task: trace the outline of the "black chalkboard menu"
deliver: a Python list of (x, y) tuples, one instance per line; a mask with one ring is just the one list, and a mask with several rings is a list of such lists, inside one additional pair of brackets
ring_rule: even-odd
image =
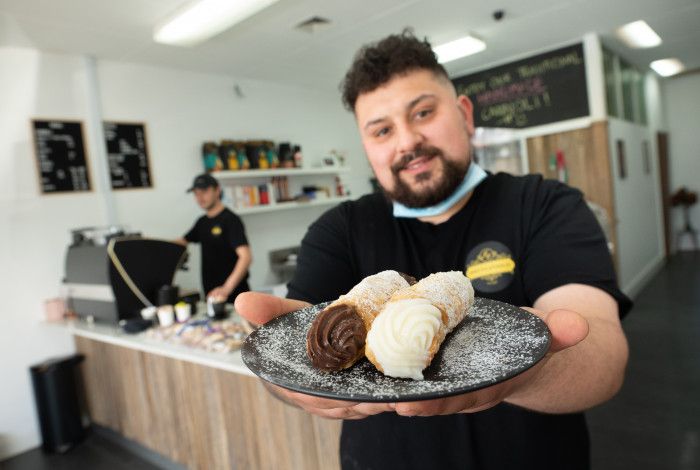
[(582, 43), (541, 54), (484, 71), (455, 78), (453, 81), (458, 93), (468, 96), (474, 105), (474, 119), (476, 127), (493, 127), (522, 128), (570, 119), (589, 115), (589, 110)]
[(91, 191), (89, 168), (83, 139), (82, 122), (78, 121), (46, 120), (33, 119), (32, 127), (40, 186), (42, 193), (54, 193), (80, 191)]
[(152, 186), (148, 152), (147, 148), (145, 124), (139, 123), (104, 122), (104, 129), (112, 189), (143, 188)]

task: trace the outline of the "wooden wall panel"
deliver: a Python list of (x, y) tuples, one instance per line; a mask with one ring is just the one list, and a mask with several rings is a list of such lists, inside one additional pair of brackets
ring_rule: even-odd
[[(616, 249), (617, 247), (616, 222), (613, 188), (613, 177), (611, 173), (611, 159), (608, 142), (609, 138), (607, 121), (596, 122), (586, 128), (540, 136), (531, 137), (527, 139), (529, 169), (530, 173), (541, 173), (545, 178), (556, 179), (556, 171), (549, 168), (550, 156), (560, 150), (564, 152), (568, 175), (568, 184), (582, 191), (586, 199), (606, 209), (610, 221), (611, 239)], [(612, 256), (616, 259), (617, 248)]]
[(75, 336), (76, 348), (87, 357), (82, 366), (88, 407), (93, 421), (116, 431), (191, 469), (212, 469), (216, 468), (333, 470), (339, 468), (339, 439), (341, 422), (318, 418), (283, 403), (272, 397), (257, 379), (233, 373), (130, 349)]

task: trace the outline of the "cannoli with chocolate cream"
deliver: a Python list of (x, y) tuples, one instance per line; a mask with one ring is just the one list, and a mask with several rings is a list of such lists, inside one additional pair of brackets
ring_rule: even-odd
[(316, 316), (308, 332), (306, 347), (308, 356), (314, 367), (328, 371), (338, 371), (349, 367), (363, 357), (366, 337), (372, 323), (392, 295), (399, 290), (415, 283), (415, 279), (392, 270), (387, 270), (365, 278), (348, 292), (329, 305)]

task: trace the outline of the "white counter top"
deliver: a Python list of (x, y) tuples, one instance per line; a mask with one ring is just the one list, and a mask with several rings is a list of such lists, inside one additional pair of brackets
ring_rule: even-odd
[(144, 334), (129, 334), (122, 331), (119, 327), (97, 323), (91, 323), (81, 320), (74, 320), (56, 324), (67, 328), (70, 333), (79, 336), (102, 342), (176, 359), (250, 376), (256, 377), (245, 365), (242, 360), (240, 350), (228, 353), (219, 353), (200, 350), (182, 345), (174, 344), (148, 337)]

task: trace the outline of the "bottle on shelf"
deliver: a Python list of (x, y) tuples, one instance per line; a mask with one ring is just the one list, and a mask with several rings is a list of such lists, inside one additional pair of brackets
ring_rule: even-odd
[(294, 162), (294, 166), (297, 168), (302, 168), (303, 166), (303, 156), (301, 150), (301, 146), (296, 145), (298, 146), (294, 146), (293, 154)]
[(335, 190), (336, 196), (344, 196), (344, 188), (341, 180), (339, 176), (335, 176)]
[(239, 169), (243, 170), (247, 170), (251, 168), (251, 165), (243, 147), (243, 149), (239, 149), (237, 153), (239, 164)]
[(219, 154), (222, 162), (224, 163), (224, 167), (229, 170), (239, 170), (239, 164), (237, 152), (236, 145), (234, 141), (226, 140), (222, 140), (219, 146)]
[(217, 144), (214, 142), (205, 142), (202, 146), (202, 156), (204, 165), (206, 172), (218, 171), (223, 169), (224, 167), (223, 163), (220, 158), (218, 153), (219, 149)]
[(270, 164), (268, 159), (266, 150), (261, 147), (258, 151), (258, 169), (264, 170), (270, 168)]
[(269, 167), (273, 169), (280, 167), (280, 162), (279, 157), (276, 150), (273, 142), (268, 140), (265, 144), (266, 150), (266, 156), (268, 161)]
[(280, 164), (282, 168), (294, 168), (294, 160), (292, 148), (289, 142), (283, 142), (279, 144), (278, 156), (279, 154)]

